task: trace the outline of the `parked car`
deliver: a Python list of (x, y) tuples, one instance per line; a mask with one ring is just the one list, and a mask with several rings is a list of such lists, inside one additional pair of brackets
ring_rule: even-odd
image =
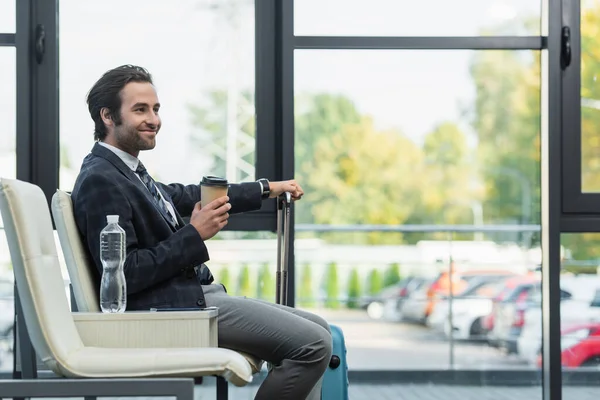
[[(578, 324), (569, 326), (561, 330), (561, 363), (563, 367), (571, 368), (584, 367), (600, 368), (600, 323), (595, 323)], [(538, 367), (542, 367), (542, 362), (541, 353), (537, 357), (537, 362)]]
[(366, 309), (368, 316), (373, 319), (399, 320), (401, 317), (402, 308), (404, 301), (413, 291), (418, 289), (427, 279), (420, 277), (408, 277), (395, 284), (384, 289), (375, 296), (362, 298), (361, 307)]
[[(510, 277), (505, 280), (501, 286), (498, 291), (492, 298), (492, 310), (489, 314), (482, 318), (482, 330), (487, 333), (491, 332), (494, 328), (495, 310), (500, 302), (504, 300), (512, 291), (515, 287), (525, 281), (539, 279), (534, 275), (529, 274), (524, 276), (520, 275), (514, 277)], [(495, 344), (490, 341), (491, 346)]]
[[(592, 322), (600, 322), (600, 277), (593, 275), (570, 277), (566, 276), (561, 278), (561, 307), (561, 326), (565, 328)], [(523, 328), (517, 343), (517, 353), (521, 358), (534, 366), (541, 351), (542, 341), (542, 324), (541, 291), (536, 291), (528, 303), (525, 311)]]
[(414, 292), (405, 302), (402, 315), (406, 319), (428, 324), (428, 320), (430, 316), (434, 311), (437, 304), (442, 300), (448, 297), (452, 291), (454, 297), (459, 296), (469, 287), (471, 283), (482, 277), (487, 277), (491, 279), (494, 277), (506, 277), (512, 275), (511, 272), (500, 270), (472, 270), (464, 272), (459, 272), (452, 268), (453, 273), (451, 277), (450, 271), (442, 271), (436, 278), (425, 283), (419, 291)]
[(488, 334), (488, 342), (491, 346), (500, 348), (510, 354), (517, 353), (517, 342), (524, 324), (524, 316), (528, 301), (532, 293), (536, 292), (540, 288), (541, 282), (538, 277), (525, 277), (522, 281), (516, 282), (516, 285), (503, 296), (502, 300), (498, 301), (493, 304), (493, 313), (494, 323), (493, 328)]
[(434, 329), (442, 330), (449, 338), (451, 333), (450, 324), (450, 301), (452, 304), (452, 322), (454, 338), (461, 339), (480, 339), (485, 338), (486, 332), (483, 328), (482, 323), (483, 318), (492, 312), (492, 300), (503, 288), (504, 283), (508, 278), (507, 276), (497, 275), (484, 275), (470, 280), (470, 283), (466, 290), (452, 299), (444, 298), (437, 304), (432, 314), (428, 320), (428, 325)]
[(403, 302), (401, 317), (403, 320), (424, 323), (426, 322), (426, 310), (429, 303), (428, 292), (431, 285), (434, 281), (433, 279), (426, 279), (417, 289), (413, 290)]

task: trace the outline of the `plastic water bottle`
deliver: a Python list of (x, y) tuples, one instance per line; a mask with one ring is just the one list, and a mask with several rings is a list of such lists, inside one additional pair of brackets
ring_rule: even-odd
[(124, 270), (126, 238), (125, 231), (118, 225), (119, 215), (108, 215), (107, 218), (108, 225), (100, 232), (100, 257), (103, 267), (103, 271), (100, 289), (100, 306), (103, 313), (123, 313), (126, 308), (126, 283), (124, 274)]

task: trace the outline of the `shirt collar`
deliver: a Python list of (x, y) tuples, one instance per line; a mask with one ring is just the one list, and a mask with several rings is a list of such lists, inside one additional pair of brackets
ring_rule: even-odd
[(135, 172), (139, 164), (139, 159), (124, 151), (104, 142), (100, 141), (99, 140), (98, 144), (110, 150), (118, 156), (131, 170)]

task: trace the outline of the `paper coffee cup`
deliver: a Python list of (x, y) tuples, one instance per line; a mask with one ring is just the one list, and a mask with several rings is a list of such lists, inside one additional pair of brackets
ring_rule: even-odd
[(228, 183), (226, 179), (213, 176), (205, 176), (200, 183), (201, 193), (201, 206), (204, 207), (208, 204), (216, 199), (227, 195), (228, 191)]

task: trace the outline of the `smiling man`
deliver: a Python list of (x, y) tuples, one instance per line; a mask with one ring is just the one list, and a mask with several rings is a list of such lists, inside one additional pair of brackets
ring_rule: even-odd
[[(119, 215), (119, 223), (126, 233), (126, 257), (124, 269), (127, 286), (127, 310), (148, 310), (152, 308), (179, 308), (215, 306), (219, 308), (218, 328), (219, 346), (249, 353), (271, 363), (273, 367), (257, 393), (257, 399), (320, 399), (320, 380), (331, 358), (332, 342), (329, 326), (322, 318), (304, 311), (255, 299), (229, 296), (222, 285), (212, 284), (213, 278), (205, 264), (210, 259), (205, 243), (226, 225), (229, 214), (259, 209), (263, 199), (276, 197), (285, 192), (290, 192), (296, 201), (303, 196), (302, 188), (294, 180), (273, 182), (263, 179), (251, 183), (229, 184), (228, 195), (201, 206), (199, 185), (163, 184), (152, 179), (138, 158), (140, 151), (154, 149), (161, 125), (159, 100), (150, 74), (141, 67), (126, 65), (107, 71), (94, 85), (88, 95), (89, 112), (95, 125), (94, 136), (96, 141), (90, 154), (85, 157), (72, 194), (76, 223), (96, 268), (96, 277), (99, 284), (102, 271), (98, 236), (106, 224), (106, 215)], [(182, 217), (190, 217), (189, 223), (185, 223)]]

